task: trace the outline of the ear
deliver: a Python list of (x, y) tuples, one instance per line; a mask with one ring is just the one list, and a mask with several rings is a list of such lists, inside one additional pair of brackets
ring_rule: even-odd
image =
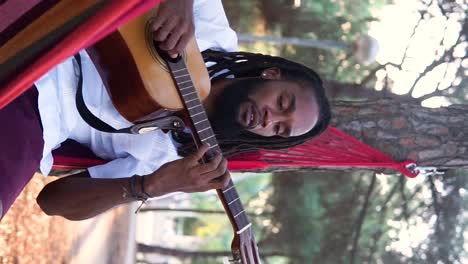
[(264, 79), (278, 80), (281, 79), (281, 72), (280, 68), (276, 67), (270, 67), (272, 68), (268, 68), (262, 71), (261, 78)]

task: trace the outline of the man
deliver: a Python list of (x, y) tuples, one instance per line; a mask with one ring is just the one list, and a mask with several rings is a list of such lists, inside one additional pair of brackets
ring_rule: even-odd
[[(208, 163), (200, 165), (199, 160), (210, 146), (204, 145), (196, 151), (187, 134), (174, 134), (157, 131), (141, 135), (131, 135), (104, 133), (93, 129), (84, 122), (76, 110), (75, 97), (77, 82), (75, 59), (69, 59), (55, 68), (36, 83), (38, 98), (33, 89), (13, 103), (6, 112), (0, 114), (0, 118), (8, 119), (14, 111), (25, 114), (16, 118), (17, 125), (8, 130), (13, 137), (25, 124), (29, 126), (28, 144), (8, 142), (3, 144), (17, 144), (17, 150), (26, 166), (10, 168), (6, 162), (0, 165), (7, 172), (2, 182), (10, 182), (14, 188), (0, 187), (0, 194), (5, 212), (36, 169), (40, 167), (43, 174), (47, 175), (52, 165), (51, 151), (67, 139), (72, 139), (88, 147), (98, 156), (110, 161), (103, 165), (95, 166), (80, 174), (62, 178), (47, 185), (38, 196), (37, 200), (42, 209), (49, 215), (60, 215), (71, 220), (87, 219), (119, 204), (155, 197), (174, 192), (199, 192), (223, 187), (229, 179), (226, 159), (219, 153)], [(197, 0), (192, 4), (192, 0), (171, 0), (162, 4), (153, 22), (154, 38), (161, 43), (160, 47), (173, 55), (179, 53), (191, 36), (194, 22), (195, 36), (209, 68), (212, 84), (210, 95), (203, 103), (225, 156), (261, 148), (278, 149), (297, 145), (325, 130), (330, 118), (329, 108), (320, 79), (316, 73), (302, 65), (279, 58), (257, 54), (232, 52), (236, 47), (236, 36), (229, 26), (220, 0)], [(83, 50), (80, 54), (83, 83), (83, 93), (87, 107), (96, 115), (117, 129), (130, 125), (114, 108), (98, 74), (88, 55)], [(44, 142), (36, 134), (43, 135)], [(33, 121), (35, 115), (41, 116)]]

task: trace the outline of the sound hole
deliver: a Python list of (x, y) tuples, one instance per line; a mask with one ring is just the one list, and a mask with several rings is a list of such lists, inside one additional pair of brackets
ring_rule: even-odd
[(169, 72), (169, 70), (166, 64), (166, 61), (171, 61), (169, 62), (175, 63), (179, 61), (179, 60), (183, 58), (186, 64), (187, 60), (186, 55), (185, 51), (184, 51), (175, 58), (171, 58), (167, 52), (159, 48), (158, 42), (154, 41), (153, 36), (153, 32), (151, 28), (150, 22), (149, 20), (146, 24), (145, 29), (145, 38), (147, 47), (150, 52), (151, 55), (156, 62), (159, 63), (162, 68), (167, 72)]

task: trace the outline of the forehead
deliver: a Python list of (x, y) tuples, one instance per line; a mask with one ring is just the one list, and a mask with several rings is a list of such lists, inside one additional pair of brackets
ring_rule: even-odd
[(289, 90), (294, 94), (296, 102), (296, 110), (292, 113), (291, 132), (290, 136), (299, 136), (304, 134), (311, 130), (316, 124), (318, 120), (319, 108), (315, 94), (311, 88), (312, 87), (306, 87), (295, 82), (295, 87)]
[(277, 98), (283, 94), (294, 97), (295, 103), (295, 111), (291, 113), (291, 117), (290, 124), (291, 132), (290, 136), (297, 136), (305, 134), (314, 127), (318, 120), (319, 108), (315, 94), (310, 84), (298, 81), (274, 80), (265, 85), (260, 93), (264, 93), (261, 97), (266, 101), (272, 100), (270, 103), (274, 103)]

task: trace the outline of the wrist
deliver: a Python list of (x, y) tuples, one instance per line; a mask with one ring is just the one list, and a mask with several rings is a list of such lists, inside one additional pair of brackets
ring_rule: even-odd
[(128, 185), (129, 193), (132, 198), (136, 200), (143, 201), (143, 202), (152, 197), (150, 194), (148, 194), (145, 188), (145, 180), (144, 176), (138, 176), (136, 175), (129, 178)]
[(147, 175), (141, 177), (145, 177), (144, 181), (144, 185), (143, 187), (145, 192), (151, 197), (155, 197), (163, 195), (161, 188), (160, 190), (161, 185), (158, 179), (160, 178), (158, 171), (154, 172), (154, 173)]

